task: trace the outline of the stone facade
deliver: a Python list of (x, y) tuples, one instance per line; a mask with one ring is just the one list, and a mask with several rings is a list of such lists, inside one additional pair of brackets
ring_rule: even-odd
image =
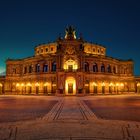
[(56, 42), (47, 44), (43, 44), (35, 47), (35, 56), (16, 60), (8, 59), (6, 62), (6, 77), (0, 77), (0, 93), (9, 94), (28, 94), (63, 95), (85, 95), (94, 94), (92, 95), (101, 94), (119, 94), (140, 92), (140, 77), (134, 77), (133, 70), (134, 64), (132, 60), (121, 60), (106, 56), (106, 48), (100, 45), (86, 42), (82, 38), (76, 39), (75, 30), (71, 26), (66, 29), (66, 33), (65, 38), (59, 37)]

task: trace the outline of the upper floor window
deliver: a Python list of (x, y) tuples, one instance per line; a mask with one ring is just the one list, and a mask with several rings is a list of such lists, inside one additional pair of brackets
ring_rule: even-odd
[(30, 65), (29, 68), (29, 73), (32, 73), (32, 65)]
[(89, 70), (89, 63), (87, 62), (84, 63), (84, 68), (85, 72), (88, 72)]
[(53, 51), (53, 47), (51, 47), (51, 51)]
[(43, 72), (48, 72), (48, 65), (46, 63), (43, 67)]
[(41, 49), (41, 53), (43, 53), (43, 49)]
[(93, 52), (95, 52), (95, 48), (93, 48)]
[(101, 66), (101, 72), (105, 72), (105, 67), (103, 63)]
[(52, 72), (55, 72), (56, 70), (56, 62), (53, 62), (52, 65)]
[(111, 66), (109, 64), (107, 67), (107, 72), (110, 73), (111, 73)]
[(40, 72), (40, 64), (36, 64), (36, 72)]
[(48, 52), (48, 48), (46, 48), (46, 52)]
[(94, 63), (93, 68), (93, 72), (98, 72), (98, 67), (97, 63)]

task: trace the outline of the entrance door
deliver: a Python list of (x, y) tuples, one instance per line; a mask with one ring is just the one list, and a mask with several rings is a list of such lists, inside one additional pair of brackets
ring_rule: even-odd
[(68, 94), (73, 94), (73, 83), (68, 83)]
[(75, 95), (76, 93), (76, 81), (74, 77), (67, 77), (65, 83), (65, 94), (68, 95)]

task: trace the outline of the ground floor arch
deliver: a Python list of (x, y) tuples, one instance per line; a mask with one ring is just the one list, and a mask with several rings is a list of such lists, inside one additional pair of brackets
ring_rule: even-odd
[(67, 77), (65, 81), (65, 94), (68, 95), (75, 95), (76, 93), (76, 81), (74, 77)]

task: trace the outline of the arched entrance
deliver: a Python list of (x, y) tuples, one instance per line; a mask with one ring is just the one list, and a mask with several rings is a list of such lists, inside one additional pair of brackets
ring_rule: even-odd
[(71, 77), (68, 77), (65, 82), (65, 94), (68, 95), (75, 95), (76, 93), (76, 83), (75, 78)]

